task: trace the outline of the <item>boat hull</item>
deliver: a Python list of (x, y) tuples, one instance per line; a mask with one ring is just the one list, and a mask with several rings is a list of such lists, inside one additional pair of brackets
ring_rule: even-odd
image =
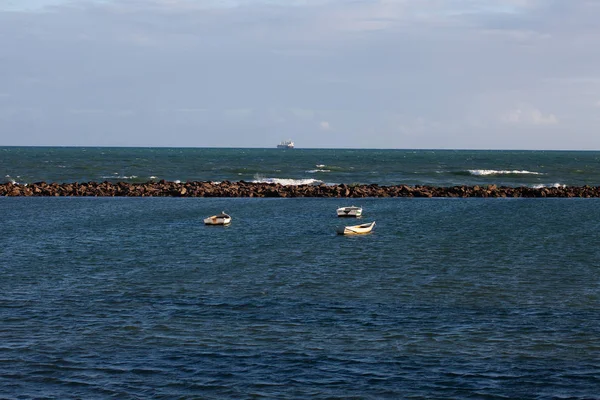
[(205, 225), (227, 225), (231, 223), (231, 217), (228, 215), (223, 213), (223, 214), (218, 215), (214, 215), (204, 219), (203, 221)]
[(207, 225), (227, 225), (231, 223), (231, 218), (214, 218), (211, 217), (204, 219), (204, 224)]
[(375, 225), (375, 220), (374, 222), (359, 225), (351, 226), (342, 226), (337, 229), (337, 233), (341, 235), (358, 235), (371, 233), (373, 228)]
[(353, 206), (351, 207), (342, 207), (337, 209), (336, 212), (338, 217), (361, 217), (362, 215), (362, 208)]

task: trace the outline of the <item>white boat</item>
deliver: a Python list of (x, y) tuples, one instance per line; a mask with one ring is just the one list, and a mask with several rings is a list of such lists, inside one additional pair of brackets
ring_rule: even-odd
[(280, 142), (277, 146), (277, 148), (284, 149), (293, 149), (294, 147), (294, 142), (291, 140), (287, 140)]
[(341, 207), (336, 210), (338, 218), (339, 217), (360, 217), (362, 214), (362, 207), (352, 206), (348, 206), (350, 207)]
[(349, 235), (366, 234), (370, 233), (375, 225), (375, 221), (359, 225), (351, 226), (342, 226), (337, 229), (337, 233), (341, 235)]
[(227, 214), (224, 211), (220, 214), (214, 215), (204, 219), (204, 223), (207, 225), (227, 225), (231, 223), (231, 216)]

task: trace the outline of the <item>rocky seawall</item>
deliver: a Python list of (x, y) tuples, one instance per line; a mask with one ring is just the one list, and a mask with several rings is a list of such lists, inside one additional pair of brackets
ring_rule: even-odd
[(554, 197), (568, 198), (573, 197), (581, 197), (585, 198), (600, 197), (600, 186), (562, 187), (545, 187), (541, 188), (519, 187), (499, 187), (495, 185), (442, 187), (395, 185), (391, 186), (367, 185), (309, 185), (287, 186), (271, 183), (253, 183), (241, 181), (237, 182), (224, 181), (218, 183), (197, 181), (181, 183), (162, 181), (157, 182), (135, 183), (118, 182), (56, 183), (39, 182), (25, 185), (10, 183), (0, 184), (0, 196), (38, 196), (145, 197), (277, 197), (292, 198), (296, 197), (351, 198), (380, 197), (521, 197), (533, 198)]

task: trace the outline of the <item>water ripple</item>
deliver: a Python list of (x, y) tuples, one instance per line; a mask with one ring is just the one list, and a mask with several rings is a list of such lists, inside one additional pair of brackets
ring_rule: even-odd
[[(244, 199), (156, 199), (145, 201), (133, 199), (10, 199), (1, 201), (4, 234), (0, 244), (11, 257), (4, 257), (0, 270), (0, 398), (104, 398), (205, 398), (210, 399), (295, 398), (490, 398), (596, 398), (600, 390), (600, 335), (598, 269), (597, 231), (584, 228), (600, 217), (598, 202), (570, 201), (421, 200), (365, 199), (363, 206), (378, 223), (377, 234), (348, 240), (333, 233), (338, 220), (309, 218), (298, 209), (311, 209), (310, 214), (327, 215), (337, 204), (326, 199), (279, 201)], [(226, 230), (205, 230), (198, 220), (212, 209), (233, 209), (240, 217)], [(48, 216), (28, 225), (33, 213)], [(264, 231), (255, 229), (265, 220), (272, 221)]]

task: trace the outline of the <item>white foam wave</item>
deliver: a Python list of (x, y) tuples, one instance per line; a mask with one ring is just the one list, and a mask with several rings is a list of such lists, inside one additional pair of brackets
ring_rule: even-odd
[(280, 184), (285, 186), (300, 185), (317, 185), (323, 183), (322, 181), (314, 179), (296, 179), (274, 178), (262, 178), (257, 178), (251, 182), (256, 183), (273, 183)]
[(325, 164), (317, 164), (316, 166), (317, 168), (321, 168), (325, 167)]
[(494, 175), (543, 175), (543, 173), (536, 172), (524, 170), (503, 170), (481, 169), (477, 169), (475, 170), (468, 170), (471, 175), (479, 176)]
[(312, 170), (308, 170), (304, 172), (311, 173), (328, 172), (331, 172), (331, 170), (327, 169), (316, 169)]
[[(6, 180), (14, 185), (19, 185), (19, 182), (18, 182), (9, 175), (5, 175), (5, 179), (6, 178), (8, 179)], [(16, 177), (18, 178), (21, 176)]]
[(135, 179), (138, 177), (134, 175), (130, 176), (118, 175), (114, 174), (116, 175), (108, 176), (101, 176), (101, 178), (106, 179), (119, 179), (126, 180)]
[(533, 187), (534, 189), (549, 188), (565, 188), (566, 186), (565, 184), (555, 183), (553, 184), (548, 185), (542, 184), (534, 185)]

